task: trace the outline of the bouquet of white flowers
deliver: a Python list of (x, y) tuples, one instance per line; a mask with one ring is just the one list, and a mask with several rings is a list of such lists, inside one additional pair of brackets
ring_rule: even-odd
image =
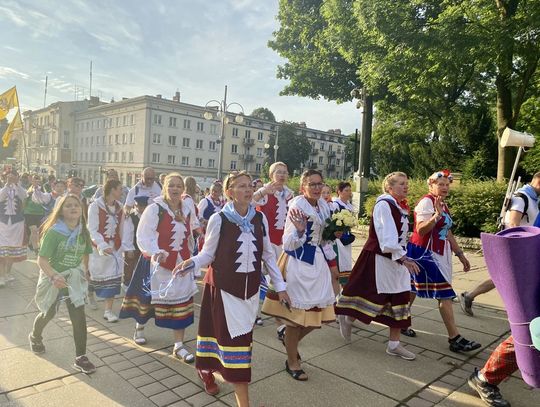
[(357, 220), (353, 213), (346, 209), (341, 210), (337, 210), (332, 213), (331, 217), (327, 219), (325, 228), (323, 232), (323, 239), (326, 240), (332, 240), (332, 241), (336, 239), (335, 232), (341, 232), (346, 233), (350, 231), (353, 226), (357, 225)]

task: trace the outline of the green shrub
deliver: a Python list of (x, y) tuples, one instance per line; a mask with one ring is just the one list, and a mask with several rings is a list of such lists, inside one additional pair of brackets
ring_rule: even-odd
[[(504, 198), (506, 184), (493, 181), (464, 181), (453, 185), (447, 200), (454, 224), (452, 230), (455, 235), (470, 237), (479, 237), (480, 232), (495, 232), (497, 228), (496, 224)], [(411, 223), (413, 219), (412, 214), (414, 207), (421, 197), (429, 191), (425, 180), (409, 180), (409, 190), (408, 201), (411, 208)], [(368, 196), (365, 203), (366, 213), (371, 215), (376, 199), (381, 193), (380, 181), (370, 182)]]

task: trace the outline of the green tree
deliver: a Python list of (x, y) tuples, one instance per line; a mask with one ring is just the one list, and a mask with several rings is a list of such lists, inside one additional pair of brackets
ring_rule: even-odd
[[(18, 140), (12, 138), (12, 139), (7, 147), (3, 147), (3, 144), (0, 139), (0, 163), (4, 162), (5, 159), (9, 157), (14, 157), (18, 144)], [(0, 138), (2, 137), (8, 126), (8, 120), (4, 119), (0, 121)]]
[[(311, 145), (306, 137), (302, 136), (301, 132), (297, 132), (297, 127), (292, 123), (282, 122), (279, 126), (278, 148), (277, 161), (282, 161), (287, 165), (288, 169), (291, 174), (296, 170), (301, 170), (303, 167), (303, 163), (308, 159), (311, 148)], [(274, 148), (276, 137), (276, 133), (270, 135), (268, 142), (269, 148), (265, 150), (266, 155), (269, 162), (274, 162)]]
[(250, 116), (265, 120), (272, 121), (276, 122), (276, 119), (272, 111), (267, 108), (263, 107), (259, 107), (259, 108), (254, 109), (250, 115)]
[[(357, 135), (354, 132), (347, 137), (344, 144), (345, 162), (345, 176), (351, 176), (353, 172), (357, 169), (358, 165), (358, 158), (360, 143), (360, 138), (355, 136)], [(356, 143), (356, 148), (354, 147)]]

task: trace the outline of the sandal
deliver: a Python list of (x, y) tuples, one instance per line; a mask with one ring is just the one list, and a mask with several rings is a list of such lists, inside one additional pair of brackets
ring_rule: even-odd
[[(306, 381), (309, 379), (308, 378), (304, 370), (301, 369), (297, 370), (291, 370), (289, 367), (288, 362), (287, 360), (285, 364), (286, 368), (286, 372), (294, 379), (300, 381)], [(303, 377), (301, 376), (304, 375)]]
[(133, 337), (135, 344), (139, 345), (143, 345), (147, 343), (147, 341), (144, 335), (144, 327), (139, 328), (137, 327), (136, 326), (135, 331)]
[(286, 326), (284, 325), (277, 329), (277, 334), (278, 340), (279, 340), (284, 343), (285, 334), (286, 330)]
[(401, 334), (408, 337), (415, 337), (417, 336), (416, 331), (409, 327), (405, 329), (401, 329)]
[(173, 350), (173, 356), (185, 362), (186, 363), (193, 363), (195, 359), (193, 354), (191, 354), (188, 350), (183, 347), (175, 347)]
[(466, 339), (460, 335), (459, 335), (452, 339), (448, 339), (449, 343), (449, 349), (454, 352), (467, 352), (479, 349), (482, 345), (474, 341), (470, 341)]

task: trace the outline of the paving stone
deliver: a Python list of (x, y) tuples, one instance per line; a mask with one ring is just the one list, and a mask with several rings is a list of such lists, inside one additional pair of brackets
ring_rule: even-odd
[(121, 376), (127, 380), (143, 375), (144, 373), (142, 370), (137, 367), (132, 367), (130, 368), (119, 372), (120, 377)]
[(140, 387), (151, 383), (155, 381), (154, 380), (150, 375), (144, 374), (143, 375), (136, 377), (133, 378), (128, 380), (134, 387), (138, 388)]
[(172, 404), (168, 407), (191, 407), (191, 405), (184, 401), (179, 401), (177, 402)]
[(178, 395), (171, 391), (166, 391), (161, 393), (150, 397), (150, 400), (159, 406), (159, 407), (166, 406), (174, 402), (179, 401), (180, 401), (180, 399)]
[(122, 362), (126, 360), (123, 356), (118, 354), (114, 354), (114, 355), (103, 357), (101, 358), (104, 363), (108, 365), (111, 365), (115, 363)]
[(228, 405), (220, 401), (216, 401), (216, 402), (210, 404), (206, 407), (228, 407)]
[(204, 392), (200, 392), (200, 393), (194, 395), (186, 399), (186, 401), (194, 407), (202, 407), (214, 402), (217, 399), (213, 396), (211, 396)]
[(185, 399), (201, 391), (201, 388), (190, 382), (178, 387), (177, 387), (173, 389), (174, 392), (184, 399)]
[(154, 362), (147, 363), (140, 366), (139, 366), (144, 372), (149, 373), (154, 372), (156, 371), (164, 368), (163, 364), (157, 361), (152, 361)]
[[(421, 353), (422, 355), (431, 359), (438, 360), (440, 359), (445, 356), (439, 353), (428, 350), (426, 350)], [(409, 346), (406, 348), (409, 349)]]
[(26, 397), (33, 394), (37, 393), (37, 390), (33, 387), (27, 387), (22, 389), (8, 393), (7, 395), (9, 399), (14, 400)]
[(453, 392), (458, 386), (442, 382), (443, 381), (438, 381), (434, 383), (433, 383), (428, 387), (433, 390), (447, 395)]
[(93, 353), (98, 357), (101, 358), (115, 355), (118, 353), (112, 348), (109, 347), (98, 351), (92, 352)]
[(149, 373), (153, 378), (159, 381), (166, 378), (174, 375), (178, 373), (169, 368), (163, 368), (150, 373)]
[(149, 397), (167, 390), (167, 388), (160, 383), (159, 382), (155, 382), (138, 388), (138, 390), (146, 396)]
[(36, 386), (35, 387), (38, 392), (42, 392), (53, 389), (55, 388), (64, 386), (64, 383), (60, 380), (54, 380), (40, 384)]
[(130, 368), (134, 367), (133, 363), (127, 360), (123, 360), (123, 361), (116, 363), (110, 364), (109, 367), (115, 371), (119, 372)]
[(175, 375), (166, 378), (159, 381), (163, 384), (163, 385), (169, 388), (174, 388), (179, 386), (188, 382), (188, 379), (179, 374), (178, 375), (175, 371)]
[(441, 381), (448, 383), (457, 387), (459, 387), (464, 384), (466, 380), (465, 378), (461, 378), (454, 376), (450, 375), (446, 375), (441, 378)]
[(80, 382), (80, 379), (76, 376), (78, 375), (70, 375), (72, 376), (68, 376), (62, 379), (62, 382), (66, 385), (72, 384), (73, 383)]
[(416, 397), (407, 402), (407, 405), (410, 407), (430, 407), (434, 406), (434, 402), (433, 404), (432, 402)]
[(146, 354), (133, 358), (130, 358), (130, 359), (134, 364), (139, 366), (148, 363), (153, 362), (156, 360), (154, 358)]
[(92, 352), (101, 350), (110, 348), (108, 344), (104, 342), (98, 341), (97, 343), (87, 346), (88, 350), (92, 351)]
[(133, 362), (135, 358), (139, 357), (140, 356), (144, 356), (145, 354), (144, 352), (138, 349), (131, 349), (122, 353), (123, 356)]
[(455, 376), (461, 378), (466, 379), (473, 373), (468, 371), (460, 369), (457, 369), (451, 372), (451, 374)]
[(436, 403), (440, 401), (446, 397), (446, 395), (430, 389), (426, 389), (417, 394), (417, 396), (421, 398), (431, 402)]

